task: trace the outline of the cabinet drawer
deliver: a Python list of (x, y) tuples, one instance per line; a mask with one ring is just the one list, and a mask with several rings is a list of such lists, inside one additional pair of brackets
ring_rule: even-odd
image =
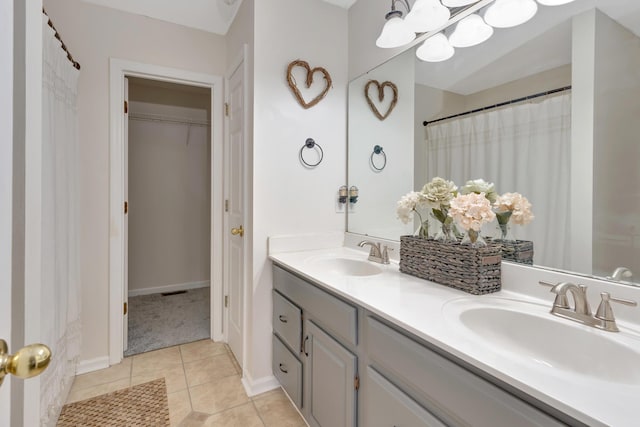
[(316, 321), (321, 324), (323, 328), (344, 342), (355, 346), (357, 342), (357, 308), (322, 290), (318, 287), (286, 271), (274, 264), (273, 273), (273, 281), (275, 289), (299, 306), (306, 312), (312, 314)]
[(363, 403), (363, 411), (362, 418), (364, 426), (373, 427), (405, 426), (418, 427), (445, 427), (445, 425), (372, 368), (367, 366), (365, 386), (362, 391)]
[(287, 348), (280, 340), (277, 336), (273, 335), (272, 340), (273, 349), (272, 368), (274, 374), (283, 388), (298, 407), (301, 408), (302, 404), (302, 364)]
[(276, 291), (274, 289), (273, 294), (273, 317), (272, 322), (274, 332), (281, 338), (283, 342), (289, 346), (290, 350), (296, 354), (300, 353), (302, 330), (302, 316), (301, 309), (289, 301)]
[(406, 336), (394, 330), (373, 318), (368, 316), (365, 321), (364, 336), (370, 363), (408, 392), (412, 393), (435, 415), (449, 425), (498, 426), (558, 426), (563, 425), (554, 418), (512, 395)]

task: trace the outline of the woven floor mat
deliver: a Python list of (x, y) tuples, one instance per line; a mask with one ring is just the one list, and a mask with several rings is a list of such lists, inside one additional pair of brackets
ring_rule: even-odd
[(108, 426), (153, 427), (169, 426), (169, 412), (165, 381), (162, 377), (157, 380), (127, 388), (85, 400), (68, 404), (64, 406), (58, 420), (57, 427), (104, 427)]

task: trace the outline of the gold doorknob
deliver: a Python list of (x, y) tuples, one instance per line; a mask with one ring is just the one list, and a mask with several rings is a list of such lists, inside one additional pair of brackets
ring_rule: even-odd
[(24, 379), (39, 375), (46, 369), (49, 364), (51, 357), (51, 351), (45, 344), (33, 344), (26, 346), (13, 355), (8, 355), (8, 347), (6, 341), (0, 339), (0, 386), (4, 379), (5, 375), (10, 374)]
[(234, 235), (239, 235), (242, 237), (244, 233), (244, 230), (242, 225), (238, 228), (232, 228), (231, 230), (231, 234)]

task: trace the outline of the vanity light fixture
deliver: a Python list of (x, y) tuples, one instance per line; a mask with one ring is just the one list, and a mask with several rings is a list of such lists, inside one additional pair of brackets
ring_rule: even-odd
[(416, 33), (422, 33), (432, 31), (444, 25), (449, 19), (451, 15), (450, 10), (441, 4), (439, 0), (416, 0), (413, 7), (407, 15), (405, 21), (409, 28)]
[(450, 44), (454, 47), (467, 47), (474, 46), (483, 42), (490, 38), (493, 33), (493, 28), (485, 23), (485, 22), (481, 16), (477, 14), (471, 14), (458, 22), (448, 38)]
[(538, 8), (537, 3), (533, 0), (495, 0), (495, 2), (488, 6), (484, 13), (484, 21), (489, 25), (496, 28), (507, 28), (516, 26), (524, 23), (531, 19), (536, 13)]
[(386, 22), (379, 37), (376, 41), (376, 45), (381, 48), (393, 48), (402, 46), (409, 43), (415, 39), (416, 35), (409, 26), (406, 21), (402, 19), (403, 13), (401, 10), (396, 9), (396, 3), (400, 3), (406, 10), (408, 14), (411, 10), (408, 0), (392, 0), (391, 5), (391, 9), (385, 16)]

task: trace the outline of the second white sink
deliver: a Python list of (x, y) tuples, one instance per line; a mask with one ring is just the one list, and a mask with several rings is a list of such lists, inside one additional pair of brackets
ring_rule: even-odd
[(577, 374), (605, 381), (629, 384), (640, 384), (640, 367), (637, 362), (640, 358), (637, 336), (624, 332), (616, 333), (603, 331), (553, 316), (549, 312), (548, 308), (534, 303), (491, 297), (463, 298), (452, 301), (444, 306), (444, 313), (448, 324), (478, 344), (488, 347), (492, 351), (525, 359), (544, 369), (551, 369), (559, 372)]

